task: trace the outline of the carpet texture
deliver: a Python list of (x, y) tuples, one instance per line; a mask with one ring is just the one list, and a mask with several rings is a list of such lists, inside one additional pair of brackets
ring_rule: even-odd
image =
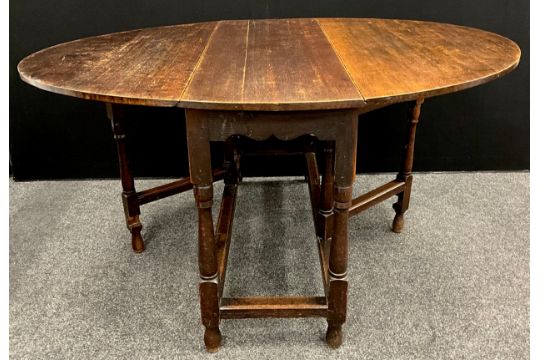
[[(337, 350), (330, 350), (323, 341), (326, 328), (325, 319), (272, 319), (222, 320), (223, 346), (216, 355), (204, 352), (198, 302), (196, 214), (191, 191), (142, 206), (143, 235), (148, 249), (140, 256), (131, 252), (129, 235), (124, 222), (119, 181), (82, 181), (10, 183), (10, 354), (12, 359), (337, 359), (527, 359), (529, 355), (529, 173), (448, 173), (416, 175), (404, 233), (396, 235), (389, 230), (393, 214), (390, 199), (350, 220), (349, 302), (344, 344)], [(270, 179), (245, 179), (239, 190), (225, 292), (229, 296), (288, 294), (322, 295), (322, 286), (306, 184), (294, 178)], [(393, 178), (388, 175), (357, 176), (355, 191), (358, 195)], [(136, 184), (139, 190), (164, 182), (144, 179)], [(214, 216), (223, 185), (216, 183)]]

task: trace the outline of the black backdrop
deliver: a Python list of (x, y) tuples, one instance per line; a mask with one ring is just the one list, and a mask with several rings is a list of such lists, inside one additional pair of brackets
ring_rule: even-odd
[[(77, 38), (136, 28), (211, 20), (243, 18), (316, 17), (380, 17), (439, 21), (481, 28), (514, 39), (522, 49), (522, 59), (518, 69), (497, 81), (459, 93), (428, 99), (424, 105), (417, 136), (415, 171), (467, 170), (512, 170), (529, 168), (529, 4), (527, 0), (409, 0), (366, 0), (344, 1), (299, 0), (273, 1), (267, 0), (201, 1), (171, 0), (18, 0), (10, 2), (10, 153), (11, 169), (16, 180), (118, 177), (115, 148), (103, 104), (47, 93), (23, 83), (18, 76), (15, 65), (25, 56), (42, 48)], [(136, 175), (145, 177), (180, 176), (188, 173), (183, 114), (181, 109), (149, 108), (135, 107), (129, 110), (130, 119), (128, 126), (131, 141), (139, 144), (130, 148)], [(403, 103), (360, 117), (359, 129), (358, 172), (397, 171), (404, 120), (406, 109)], [(298, 174), (303, 171), (298, 158), (284, 159), (255, 159), (246, 164), (244, 175)], [(216, 145), (214, 159), (222, 158)]]

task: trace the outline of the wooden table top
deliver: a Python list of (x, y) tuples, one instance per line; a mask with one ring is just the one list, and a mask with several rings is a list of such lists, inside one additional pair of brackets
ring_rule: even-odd
[(87, 38), (54, 46), (29, 55), (18, 64), (18, 70), (23, 80), (41, 89), (82, 98), (116, 103), (224, 110), (308, 110), (364, 107), (371, 104), (384, 104), (449, 93), (484, 83), (499, 77), (516, 67), (520, 58), (520, 49), (514, 42), (496, 34), (477, 29), (447, 24), (404, 20), (320, 18), (316, 19), (241, 20), (211, 22), (142, 29)]

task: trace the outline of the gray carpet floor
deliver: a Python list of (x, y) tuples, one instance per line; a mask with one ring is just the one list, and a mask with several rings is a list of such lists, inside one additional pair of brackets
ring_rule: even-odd
[[(529, 173), (448, 173), (416, 175), (405, 233), (395, 234), (390, 231), (393, 212), (390, 199), (350, 220), (349, 302), (344, 344), (337, 350), (328, 349), (323, 340), (326, 327), (325, 319), (272, 319), (222, 320), (221, 327), (225, 342), (217, 355), (204, 352), (198, 306), (196, 214), (191, 191), (144, 206), (142, 218), (147, 249), (142, 255), (132, 254), (119, 195), (120, 181), (10, 182), (10, 354), (12, 359), (312, 359), (523, 359), (529, 358)], [(231, 296), (278, 294), (323, 294), (306, 184), (297, 179), (246, 179), (240, 188), (225, 293)], [(355, 193), (359, 194), (393, 178), (387, 175), (357, 176)], [(155, 180), (138, 181), (139, 190), (162, 183)], [(223, 185), (215, 184), (216, 196)], [(214, 209), (220, 205), (217, 195)]]

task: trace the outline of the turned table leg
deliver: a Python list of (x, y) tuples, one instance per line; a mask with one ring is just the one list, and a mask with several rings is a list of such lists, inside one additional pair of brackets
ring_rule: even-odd
[(401, 166), (400, 171), (397, 176), (397, 180), (406, 182), (404, 191), (399, 193), (397, 202), (392, 205), (396, 213), (393, 221), (392, 228), (393, 232), (400, 233), (404, 227), (404, 212), (408, 209), (410, 198), (413, 178), (412, 173), (414, 150), (416, 128), (418, 123), (422, 104), (425, 99), (421, 98), (411, 103), (408, 114), (406, 134), (405, 142), (402, 154)]
[(331, 237), (332, 231), (332, 224), (333, 204), (334, 200), (333, 196), (334, 186), (334, 142), (326, 141), (323, 144), (323, 167), (320, 200), (318, 215), (318, 223), (317, 236), (326, 242)]
[(213, 184), (211, 162), (210, 146), (207, 129), (204, 119), (192, 116), (186, 110), (186, 120), (190, 175), (194, 191), (194, 195), (198, 210), (199, 234), (199, 267), (200, 277), (199, 290), (202, 322), (205, 327), (204, 340), (207, 351), (212, 352), (217, 351), (221, 343), (221, 334), (219, 328), (219, 287), (216, 246), (212, 216)]
[(134, 252), (141, 253), (145, 250), (143, 239), (141, 235), (142, 225), (139, 219), (140, 209), (132, 173), (130, 169), (126, 145), (126, 135), (124, 127), (124, 109), (119, 105), (115, 105), (107, 103), (107, 114), (111, 122), (113, 133), (117, 146), (121, 181), (122, 185), (122, 197), (127, 227), (131, 233), (132, 237), (132, 248)]
[(342, 325), (346, 319), (347, 297), (348, 286), (347, 277), (348, 249), (348, 227), (349, 209), (352, 203), (352, 188), (355, 175), (356, 160), (357, 126), (357, 116), (353, 115), (350, 120), (344, 123), (339, 130), (336, 137), (335, 160), (333, 234), (330, 246), (329, 267), (328, 310), (328, 327), (326, 335), (327, 344), (334, 349), (342, 344)]

